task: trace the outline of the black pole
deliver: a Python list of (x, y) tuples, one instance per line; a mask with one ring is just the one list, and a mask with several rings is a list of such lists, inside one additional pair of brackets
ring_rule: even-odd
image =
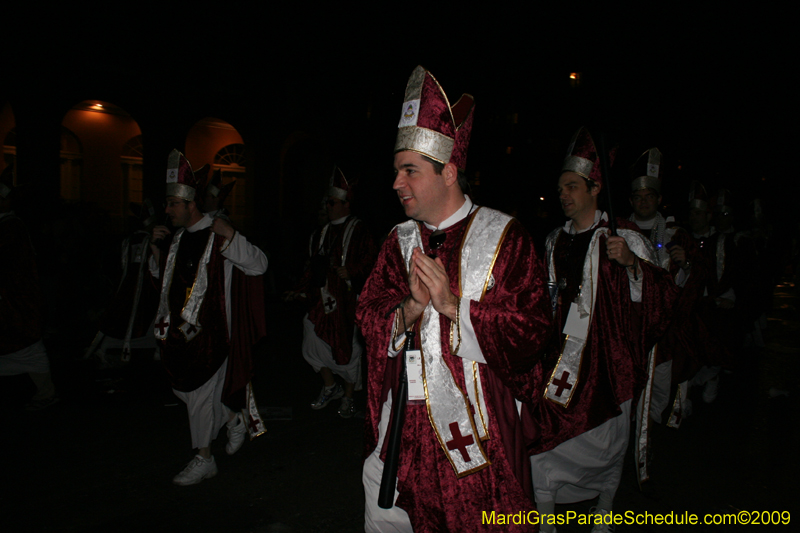
[(388, 446), (382, 476), (378, 500), (378, 507), (390, 510), (393, 506), (399, 459), (400, 447), (404, 422), (404, 416), (407, 399), (407, 374), (405, 361), (406, 351), (410, 348), (414, 335), (414, 331), (407, 331), (403, 352), (399, 354), (401, 367), (401, 377), (393, 403)]
[(604, 182), (602, 187), (606, 190), (606, 196), (608, 205), (609, 227), (611, 235), (616, 237), (617, 233), (617, 224), (613, 209), (613, 202), (610, 185), (611, 181), (609, 160), (608, 156), (608, 152), (605, 145), (605, 134), (600, 130), (598, 137), (598, 146), (600, 158), (601, 171)]

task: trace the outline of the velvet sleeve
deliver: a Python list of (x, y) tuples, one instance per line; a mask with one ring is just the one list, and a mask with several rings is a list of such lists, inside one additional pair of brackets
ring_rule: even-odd
[(384, 242), (374, 267), (367, 279), (360, 295), (356, 315), (356, 323), (360, 328), (365, 339), (369, 366), (365, 448), (369, 452), (377, 446), (379, 414), (381, 407), (383, 383), (388, 357), (388, 347), (392, 330), (394, 315), (392, 308), (403, 298), (409, 294), (406, 270), (399, 246), (396, 231), (393, 231)]
[(529, 380), (529, 373), (540, 366), (536, 365), (549, 341), (552, 332), (551, 309), (548, 296), (547, 279), (543, 263), (536, 253), (531, 239), (520, 223), (513, 221), (510, 226), (500, 247), (492, 272), (494, 284), (479, 302), (472, 301), (470, 305), (470, 318), (488, 366), (514, 394), (517, 399), (528, 400), (537, 394), (541, 379)]

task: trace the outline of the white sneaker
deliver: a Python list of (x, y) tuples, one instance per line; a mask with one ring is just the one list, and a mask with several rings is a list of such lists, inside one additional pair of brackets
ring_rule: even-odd
[(200, 483), (204, 479), (213, 478), (218, 472), (218, 470), (213, 455), (209, 461), (197, 454), (193, 460), (189, 462), (183, 471), (173, 478), (173, 483), (182, 486), (186, 486)]
[(225, 450), (228, 455), (233, 455), (240, 449), (245, 439), (246, 428), (240, 414), (237, 413), (233, 421), (227, 422), (227, 433), (228, 441)]
[[(593, 526), (590, 533), (613, 533), (614, 529), (614, 525), (601, 522), (595, 523), (593, 518), (592, 522)], [(602, 516), (604, 517), (610, 513), (608, 510), (595, 507), (590, 508), (590, 514), (597, 516)]]
[(312, 409), (318, 410), (325, 407), (333, 400), (341, 398), (344, 394), (343, 388), (337, 382), (331, 389), (327, 389), (324, 385), (316, 401), (311, 404)]

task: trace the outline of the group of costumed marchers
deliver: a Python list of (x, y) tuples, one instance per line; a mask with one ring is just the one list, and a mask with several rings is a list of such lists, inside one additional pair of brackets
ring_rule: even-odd
[[(750, 244), (747, 240), (737, 245), (736, 236), (731, 232), (724, 232), (712, 226), (705, 233), (693, 235), (710, 270), (700, 306), (700, 314), (720, 347), (711, 353), (715, 355), (710, 358), (708, 364), (721, 367), (732, 368), (742, 364), (741, 358), (746, 335), (755, 317), (752, 313), (760, 308), (756, 302), (754, 265), (747, 261), (756, 257), (755, 251), (744, 253), (745, 245)], [(731, 203), (730, 193), (723, 190), (713, 198), (709, 199), (703, 185), (695, 181), (690, 201), (690, 207), (699, 209), (708, 213), (708, 217), (712, 218), (712, 213), (733, 210), (727, 204)], [(730, 309), (719, 305), (719, 300), (724, 298), (735, 302)]]
[[(659, 265), (669, 272), (679, 289), (677, 300), (673, 305), (669, 326), (657, 345), (655, 353), (655, 370), (650, 417), (657, 422), (666, 421), (668, 426), (678, 428), (691, 409), (688, 402), (689, 382), (697, 372), (718, 350), (704, 322), (700, 319), (699, 308), (710, 272), (707, 260), (688, 231), (676, 225), (673, 216), (664, 217), (661, 212), (656, 211), (654, 218), (646, 222), (638, 221), (634, 212), (630, 218), (637, 230), (647, 237), (654, 246)], [(632, 168), (631, 193), (648, 191), (660, 198), (664, 184), (662, 154), (657, 148), (651, 148), (641, 155)], [(683, 250), (685, 259), (682, 264), (671, 260), (670, 253), (676, 246)]]
[[(170, 243), (162, 243), (162, 251), (168, 245), (168, 253), (162, 253), (157, 277), (162, 285), (155, 325), (155, 335), (162, 343), (162, 360), (173, 388), (178, 392), (189, 393), (203, 386), (225, 366), (221, 402), (234, 412), (242, 411), (251, 438), (263, 432), (264, 428), (253, 397), (250, 382), (254, 374), (252, 346), (265, 335), (266, 326), (261, 275), (266, 268), (266, 259), (238, 231), (230, 242), (210, 230), (214, 219), (206, 215), (193, 227), (177, 229)], [(167, 176), (167, 196), (193, 200), (200, 185), (185, 156), (174, 150), (170, 155)], [(224, 421), (216, 420), (214, 436)]]
[[(530, 398), (541, 390), (543, 374), (536, 357), (549, 338), (550, 314), (544, 271), (527, 233), (517, 221), (503, 213), (474, 205), (467, 196), (463, 208), (451, 217), (452, 225), (441, 224), (435, 255), (443, 261), (453, 293), (460, 298), (460, 324), (438, 314), (430, 302), (413, 329), (424, 363), (426, 401), (410, 401), (406, 409), (400, 451), (396, 505), (407, 512), (414, 531), (476, 531), (494, 527), (482, 524), (479, 509), (509, 514), (532, 509), (530, 471), (516, 399)], [(369, 361), (368, 408), (365, 446), (368, 457), (377, 454), (386, 462), (387, 428), (400, 378), (400, 361), (394, 356), (403, 345), (401, 310), (394, 311), (396, 305), (409, 295), (408, 268), (414, 246), (429, 254), (432, 228), (413, 219), (397, 226), (389, 235), (361, 295), (357, 319), (367, 341)], [(452, 108), (440, 86), (430, 73), (418, 66), (409, 80), (395, 151), (412, 150), (442, 163), (451, 162), (464, 169), (473, 118), (473, 98), (465, 94)], [(505, 531), (530, 530), (531, 525), (511, 525), (495, 526)], [(466, 343), (468, 326), (477, 342), (470, 348)], [(365, 486), (377, 483), (365, 474)]]
[[(655, 364), (652, 347), (667, 327), (677, 291), (669, 274), (660, 267), (652, 244), (628, 220), (616, 219), (617, 233), (636, 257), (639, 273), (635, 275), (607, 258), (606, 241), (611, 234), (608, 215), (598, 209), (592, 227), (576, 232), (571, 220), (548, 236), (546, 243), (549, 278), (554, 294), (554, 324), (562, 334), (559, 352), (548, 354), (546, 384), (542, 398), (522, 413), (531, 434), (530, 446), (534, 488), (537, 502), (573, 503), (608, 493), (612, 499), (619, 482), (629, 437), (631, 413), (634, 407), (642, 408)], [(581, 128), (574, 137), (563, 166), (563, 172), (572, 172), (603, 187), (605, 178), (600, 169), (600, 157), (588, 130)], [(640, 428), (635, 449), (639, 456), (647, 437), (645, 428)]]

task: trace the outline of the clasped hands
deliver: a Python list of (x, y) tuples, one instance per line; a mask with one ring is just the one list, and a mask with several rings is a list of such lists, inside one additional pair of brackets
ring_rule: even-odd
[(433, 259), (427, 256), (418, 247), (413, 250), (411, 260), (408, 280), (411, 293), (404, 306), (405, 324), (407, 328), (418, 319), (430, 301), (437, 312), (448, 317), (451, 321), (455, 321), (457, 308), (459, 304), (459, 298), (450, 289), (449, 278), (440, 258)]

